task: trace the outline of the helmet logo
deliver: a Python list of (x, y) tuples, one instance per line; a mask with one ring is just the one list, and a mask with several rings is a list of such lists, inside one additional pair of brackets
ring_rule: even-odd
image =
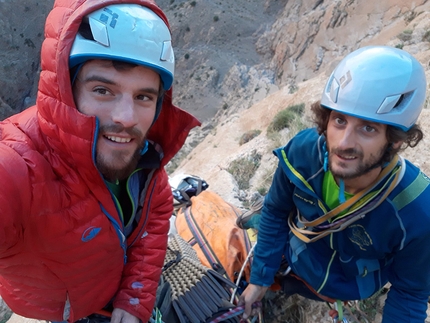
[[(108, 25), (112, 28), (115, 28), (119, 15), (111, 10), (107, 8), (104, 8), (103, 13), (101, 13), (99, 20), (106, 25)], [(111, 21), (109, 25), (108, 23), (109, 21), (109, 16), (111, 17)]]
[(348, 70), (345, 75), (343, 75), (340, 79), (340, 85), (342, 89), (347, 85), (349, 84), (352, 79), (350, 71)]

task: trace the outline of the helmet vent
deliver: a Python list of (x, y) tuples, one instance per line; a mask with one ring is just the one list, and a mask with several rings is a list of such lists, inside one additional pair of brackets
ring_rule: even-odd
[(413, 96), (413, 91), (407, 93), (391, 96), (386, 97), (377, 112), (378, 114), (391, 113), (399, 113), (406, 109), (409, 103)]
[(105, 24), (92, 18), (88, 20), (82, 21), (82, 22), (78, 30), (79, 35), (85, 39), (90, 41), (94, 41), (104, 46), (109, 46), (109, 39), (106, 26)]
[(411, 91), (401, 95), (399, 99), (393, 108), (393, 110), (395, 110), (399, 112), (404, 110), (412, 103), (410, 103), (412, 100), (414, 96), (415, 91)]
[(395, 109), (400, 106), (402, 102), (404, 99), (404, 94), (402, 94), (393, 108), (394, 109)]
[(94, 41), (95, 40), (92, 33), (90, 25), (88, 20), (86, 19), (84, 22), (83, 20), (79, 28), (78, 33), (79, 34), (84, 38), (88, 40)]

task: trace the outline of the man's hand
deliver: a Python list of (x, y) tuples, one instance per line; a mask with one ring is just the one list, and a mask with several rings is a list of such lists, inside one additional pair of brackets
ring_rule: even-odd
[(112, 313), (111, 319), (111, 323), (139, 323), (139, 319), (126, 311), (118, 308), (115, 308)]
[[(243, 319), (247, 319), (251, 314), (253, 315), (257, 314), (253, 312), (252, 305), (254, 302), (259, 301), (263, 298), (268, 288), (268, 287), (261, 286), (252, 284), (249, 284), (239, 298), (238, 306), (245, 305), (245, 311), (242, 315)], [(254, 310), (258, 311), (258, 308)]]

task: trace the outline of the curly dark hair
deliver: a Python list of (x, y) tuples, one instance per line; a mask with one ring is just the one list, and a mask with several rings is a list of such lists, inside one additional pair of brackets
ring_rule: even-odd
[[(423, 133), (418, 124), (414, 124), (408, 131), (404, 131), (397, 127), (389, 125), (387, 127), (387, 131), (386, 136), (389, 144), (386, 152), (383, 157), (383, 162), (388, 162), (400, 151), (402, 151), (408, 147), (414, 148), (423, 138)], [(320, 104), (320, 101), (315, 101), (311, 106), (311, 110), (313, 113), (312, 119), (316, 126), (317, 130), (320, 135), (325, 134), (327, 127), (331, 111), (330, 109), (326, 108)], [(395, 149), (392, 144), (400, 141), (404, 142), (399, 148)]]

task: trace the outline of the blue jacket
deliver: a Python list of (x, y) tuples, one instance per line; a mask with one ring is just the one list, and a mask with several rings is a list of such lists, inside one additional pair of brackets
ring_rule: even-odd
[(427, 204), (430, 200), (430, 179), (407, 160), (404, 165), (405, 171), (401, 180), (384, 201), (375, 209), (342, 231), (331, 234), (315, 242), (305, 243), (298, 238), (290, 231), (287, 221), (289, 213), (297, 211), (308, 220), (313, 220), (330, 210), (322, 198), (324, 146), (325, 138), (317, 133), (315, 129), (307, 129), (295, 136), (285, 147), (277, 149), (274, 153), (279, 159), (279, 166), (274, 176), (273, 183), (265, 200), (259, 227), (258, 239), (250, 282), (257, 285), (271, 286), (283, 255), (293, 271), (321, 294), (331, 298), (343, 300), (355, 300), (367, 298), (382, 288), (387, 282), (391, 283), (383, 315), (383, 323), (400, 322), (424, 322), (426, 317), (427, 301), (430, 294), (430, 247), (430, 209)]

